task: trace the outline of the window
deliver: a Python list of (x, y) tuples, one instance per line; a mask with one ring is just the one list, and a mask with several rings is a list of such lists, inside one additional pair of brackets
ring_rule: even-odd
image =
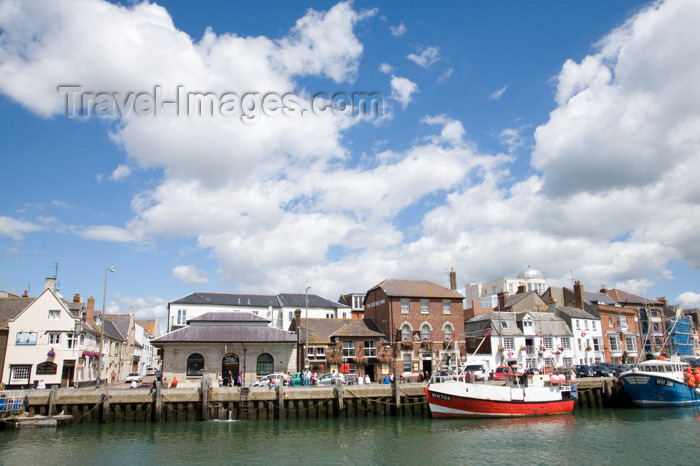
[(364, 356), (368, 358), (373, 358), (377, 356), (377, 354), (376, 341), (372, 340), (367, 340), (365, 341), (364, 342)]
[(332, 312), (327, 312), (326, 314), (326, 318), (329, 319), (334, 318), (334, 316)]
[(515, 346), (514, 343), (514, 337), (504, 337), (503, 340), (503, 346), (505, 350), (514, 350)]
[(609, 325), (608, 324), (609, 328), (613, 328), (614, 324), (613, 326), (613, 317), (609, 317), (609, 323), (608, 321)]
[(573, 365), (573, 358), (569, 357), (564, 357), (563, 360), (563, 364), (565, 367), (569, 367)]
[(197, 353), (193, 353), (195, 354), (190, 355), (187, 360), (186, 373), (187, 376), (202, 376), (204, 369), (204, 359), (202, 355)]
[(447, 324), (444, 328), (444, 337), (446, 340), (454, 338), (453, 337), (453, 329), (451, 325), (449, 324)]
[(597, 330), (596, 325), (596, 321), (592, 321), (591, 323), (593, 332), (594, 331)]
[(621, 329), (623, 330), (627, 330), (628, 327), (627, 322), (627, 318), (623, 316), (618, 316), (618, 324), (619, 324)]
[(401, 336), (402, 340), (411, 340), (411, 329), (409, 325), (408, 324), (404, 324), (401, 328)]
[(60, 333), (49, 333), (49, 344), (54, 345), (56, 345), (60, 343)]
[(550, 368), (554, 367), (554, 359), (550, 357), (546, 357), (548, 358), (544, 358), (544, 364), (546, 368)]
[(315, 350), (316, 359), (325, 359), (325, 347), (316, 347)]
[(178, 309), (177, 312), (177, 319), (176, 324), (179, 325), (185, 325), (186, 323), (186, 309)]
[(363, 297), (361, 296), (353, 296), (353, 306), (351, 306), (355, 309), (363, 309)]
[(610, 351), (620, 351), (619, 342), (619, 337), (617, 336), (609, 336), (610, 347)]
[(356, 356), (356, 352), (355, 345), (353, 341), (343, 341), (343, 357), (346, 358), (353, 358)]
[(289, 322), (292, 322), (293, 320), (293, 311), (289, 311), (288, 314), (288, 318)]
[(421, 299), (421, 314), (428, 314), (429, 312), (429, 301), (426, 299)]
[(579, 330), (580, 330), (580, 320), (577, 319), (576, 322), (576, 329)]
[(542, 345), (547, 349), (551, 350), (553, 348), (553, 344), (552, 337), (543, 337), (542, 341)]
[(636, 345), (635, 338), (631, 336), (626, 336), (625, 339), (625, 344), (627, 351), (632, 352), (636, 352)]
[(31, 366), (27, 365), (20, 366), (12, 366), (12, 370), (11, 374), (12, 378), (12, 382), (28, 382), (30, 373)]
[(501, 326), (503, 329), (507, 329), (509, 328), (508, 323), (507, 321), (501, 321)]
[(51, 320), (55, 320), (60, 318), (60, 311), (58, 310), (49, 310), (48, 313), (48, 319)]
[(406, 373), (410, 373), (412, 370), (411, 364), (412, 362), (412, 357), (410, 353), (406, 354), (403, 354), (403, 372)]
[(527, 358), (526, 361), (526, 368), (536, 368), (537, 366), (537, 359), (535, 358)]
[(594, 351), (602, 351), (602, 339), (600, 338), (593, 338), (593, 347)]
[(263, 376), (274, 373), (274, 359), (269, 353), (263, 353), (258, 356), (257, 361), (256, 368), (256, 372), (258, 376)]
[(77, 335), (72, 333), (68, 333), (70, 334), (67, 334), (66, 343), (66, 349), (73, 349), (77, 347), (77, 343), (78, 339)]
[(401, 313), (404, 314), (409, 314), (409, 299), (407, 298), (401, 298)]
[(589, 329), (589, 322), (588, 320), (584, 320), (584, 329), (587, 330)]
[(443, 300), (442, 304), (443, 308), (443, 314), (451, 314), (451, 301), (449, 300)]
[(561, 340), (561, 345), (564, 350), (570, 350), (571, 348), (571, 342), (570, 338), (566, 337), (562, 337)]
[(431, 340), (431, 330), (429, 325), (428, 324), (424, 324), (421, 328), (421, 335), (423, 340)]

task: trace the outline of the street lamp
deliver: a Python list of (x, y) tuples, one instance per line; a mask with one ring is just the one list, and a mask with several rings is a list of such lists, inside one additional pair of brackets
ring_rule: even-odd
[(305, 328), (305, 341), (306, 339), (305, 346), (305, 370), (309, 364), (308, 341), (309, 337), (308, 318), (308, 290), (312, 287), (308, 286), (305, 291), (305, 321), (306, 319)]
[(107, 284), (108, 272), (116, 272), (115, 267), (111, 266), (105, 269), (105, 278), (103, 299), (103, 303), (101, 319), (100, 345), (99, 356), (98, 374), (97, 385), (98, 387), (100, 381), (104, 364), (103, 352), (104, 344), (104, 325), (106, 313), (106, 302)]

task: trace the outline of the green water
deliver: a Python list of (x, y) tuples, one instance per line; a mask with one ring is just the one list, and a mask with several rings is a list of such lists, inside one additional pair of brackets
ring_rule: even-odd
[(296, 421), (256, 421), (165, 423), (95, 424), (52, 428), (9, 430), (0, 433), (0, 463), (4, 465), (68, 464), (232, 464), (404, 464), (408, 465), (457, 464), (681, 464), (700, 464), (700, 409), (663, 409), (651, 410), (631, 409), (627, 410), (584, 410), (573, 416), (508, 420), (435, 420), (404, 418), (372, 418)]

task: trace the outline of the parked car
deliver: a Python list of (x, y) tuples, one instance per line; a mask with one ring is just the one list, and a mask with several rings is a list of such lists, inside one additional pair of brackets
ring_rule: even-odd
[(615, 371), (609, 367), (601, 365), (596, 365), (591, 367), (595, 371), (595, 376), (600, 377), (612, 377), (615, 375)]
[(501, 380), (505, 378), (506, 376), (510, 375), (514, 375), (512, 370), (510, 366), (500, 366), (498, 367), (497, 367), (494, 373), (494, 380)]
[(146, 370), (146, 376), (155, 376), (155, 369), (152, 367), (147, 367)]
[[(317, 382), (318, 385), (332, 385), (332, 379), (334, 374), (330, 373), (328, 373), (319, 376)], [(335, 377), (340, 379), (342, 384), (346, 384), (345, 376), (342, 374), (337, 373), (336, 372)]]
[(574, 372), (576, 376), (580, 378), (585, 377), (594, 377), (596, 376), (595, 372), (590, 366), (586, 365), (577, 365), (575, 366), (574, 367)]
[(485, 380), (487, 376), (487, 370), (485, 366), (481, 364), (470, 364), (465, 367), (465, 372), (470, 372), (474, 374), (474, 380), (481, 381)]
[(131, 372), (126, 378), (126, 383), (131, 383), (132, 381), (136, 381), (137, 383), (141, 383), (142, 381), (142, 376), (140, 373), (136, 372)]
[(540, 373), (539, 369), (537, 368), (532, 367), (527, 369), (526, 369), (524, 373), (527, 375), (539, 375)]
[(271, 383), (269, 382), (274, 379), (276, 385), (281, 385), (282, 381), (284, 380), (285, 374), (273, 373), (275, 374), (270, 374), (265, 376), (260, 379), (254, 381), (249, 385), (252, 387), (256, 387), (267, 386)]
[(294, 372), (290, 374), (291, 384), (293, 386), (299, 386), (303, 385), (303, 373), (301, 372)]

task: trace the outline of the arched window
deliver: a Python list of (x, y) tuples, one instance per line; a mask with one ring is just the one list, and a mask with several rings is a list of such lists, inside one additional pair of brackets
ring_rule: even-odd
[(257, 366), (256, 370), (258, 376), (262, 376), (270, 374), (274, 372), (274, 360), (272, 356), (268, 353), (264, 353), (259, 355), (257, 359)]
[(454, 338), (453, 337), (453, 329), (451, 325), (450, 324), (446, 324), (444, 328), (444, 337), (446, 340)]
[(425, 340), (431, 340), (431, 330), (429, 325), (428, 324), (424, 324), (421, 328), (422, 339)]
[(203, 375), (204, 369), (204, 359), (202, 355), (197, 353), (193, 353), (195, 354), (190, 355), (187, 360), (186, 373), (187, 376), (199, 376)]
[(411, 330), (410, 325), (406, 324), (404, 324), (401, 328), (401, 336), (402, 340), (410, 340), (411, 338)]

